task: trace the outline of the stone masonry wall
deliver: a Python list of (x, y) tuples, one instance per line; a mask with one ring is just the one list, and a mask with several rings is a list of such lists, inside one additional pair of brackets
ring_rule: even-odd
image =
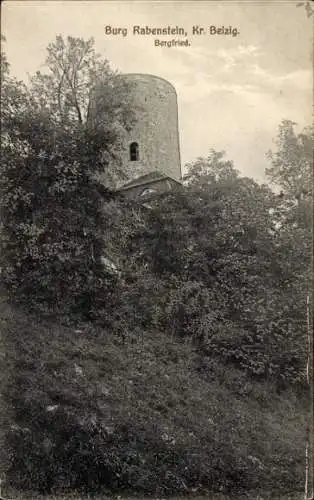
[[(125, 142), (123, 163), (129, 181), (153, 171), (159, 171), (177, 180), (181, 178), (180, 152), (179, 143), (177, 96), (174, 87), (167, 81), (155, 76), (138, 74), (128, 74), (122, 77), (134, 83), (134, 99), (137, 121), (131, 133), (126, 137)], [(129, 154), (129, 147), (132, 142), (137, 142), (139, 146), (139, 161), (130, 161)]]

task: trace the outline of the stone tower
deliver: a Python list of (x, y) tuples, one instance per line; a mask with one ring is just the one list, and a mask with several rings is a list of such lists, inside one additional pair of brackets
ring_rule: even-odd
[[(127, 196), (134, 197), (146, 197), (155, 193), (168, 191), (181, 185), (181, 173), (178, 119), (178, 111), (176, 90), (171, 83), (157, 76), (145, 74), (126, 74), (118, 76), (129, 83), (132, 94), (133, 111), (135, 115), (135, 121), (131, 132), (125, 134), (122, 139), (122, 165), (123, 173), (116, 175), (114, 165), (111, 172), (104, 173), (103, 182), (113, 188)], [(91, 120), (96, 115), (98, 98), (96, 96), (92, 103)]]
[[(123, 76), (127, 81), (131, 81), (134, 86), (134, 99), (136, 118), (136, 124), (126, 140), (124, 163), (129, 172), (141, 175), (149, 173), (155, 170), (164, 173), (177, 180), (181, 178), (180, 154), (179, 143), (177, 97), (175, 89), (168, 81), (152, 75), (138, 74), (128, 74)], [(138, 144), (138, 159), (132, 158), (132, 143)]]
[(118, 189), (133, 197), (171, 189), (180, 183), (181, 177), (180, 150), (179, 141), (177, 95), (174, 86), (167, 81), (157, 76), (143, 74), (127, 74), (122, 76), (126, 81), (132, 83), (134, 104), (136, 120), (132, 131), (126, 136), (124, 141), (123, 164), (127, 179)]

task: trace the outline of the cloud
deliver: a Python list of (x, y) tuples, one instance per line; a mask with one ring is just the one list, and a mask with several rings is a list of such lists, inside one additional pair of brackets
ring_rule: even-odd
[(235, 47), (221, 48), (216, 51), (208, 50), (206, 46), (200, 46), (192, 48), (186, 48), (177, 60), (171, 60), (171, 71), (175, 73), (177, 78), (176, 85), (181, 97), (184, 102), (192, 102), (198, 100), (203, 100), (214, 94), (230, 93), (252, 104), (252, 101), (262, 102), (263, 97), (272, 100), (281, 97), (292, 101), (296, 99), (296, 92), (310, 92), (312, 85), (312, 72), (308, 69), (298, 69), (278, 74), (269, 68), (262, 65), (260, 59), (263, 53), (257, 45), (242, 45)]
[(274, 90), (286, 86), (297, 89), (302, 90), (310, 90), (312, 85), (312, 72), (308, 69), (301, 69), (279, 75), (273, 74), (261, 67), (257, 64), (254, 64), (250, 69), (251, 76), (256, 78), (259, 82), (260, 86), (270, 87)]
[(262, 53), (259, 47), (252, 45), (240, 45), (236, 47), (229, 49), (219, 49), (217, 53), (217, 58), (223, 62), (223, 71), (229, 71), (233, 68), (237, 67), (241, 62), (241, 64), (245, 63), (246, 65), (250, 64), (251, 60), (256, 58)]

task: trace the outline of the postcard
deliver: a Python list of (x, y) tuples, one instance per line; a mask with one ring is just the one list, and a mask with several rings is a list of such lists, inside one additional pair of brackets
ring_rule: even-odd
[(0, 498), (108, 498), (310, 499), (313, 495), (313, 359), (312, 314), (313, 34), (314, 3), (309, 1), (235, 1), (137, 0), (11, 1), (3, 1), (1, 21), (1, 291), (2, 369)]

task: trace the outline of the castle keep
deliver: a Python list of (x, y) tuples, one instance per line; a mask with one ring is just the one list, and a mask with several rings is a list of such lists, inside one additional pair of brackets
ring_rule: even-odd
[(130, 133), (125, 136), (123, 148), (123, 169), (127, 177), (127, 181), (123, 181), (117, 186), (117, 190), (129, 197), (145, 197), (170, 190), (179, 185), (181, 180), (180, 148), (179, 141), (177, 96), (175, 89), (168, 81), (152, 75), (140, 74), (127, 74), (122, 76), (128, 82), (132, 83), (134, 98), (134, 107), (136, 119), (135, 124)]

